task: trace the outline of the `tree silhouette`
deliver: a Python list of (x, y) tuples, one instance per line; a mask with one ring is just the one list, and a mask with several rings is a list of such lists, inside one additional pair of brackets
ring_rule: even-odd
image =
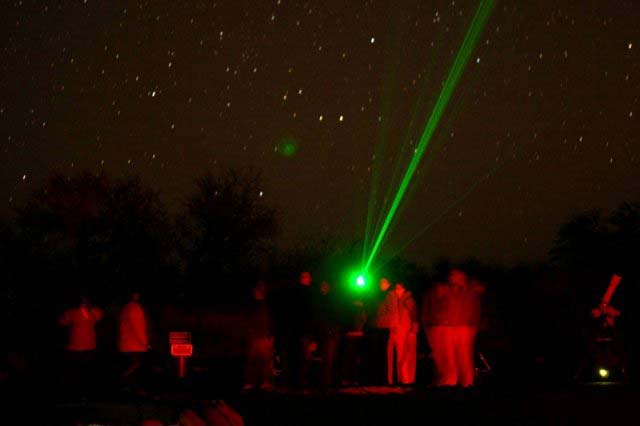
[(610, 216), (609, 221), (611, 239), (608, 249), (613, 257), (612, 261), (614, 269), (618, 272), (626, 275), (635, 270), (640, 262), (639, 248), (640, 242), (640, 203), (624, 203)]
[(42, 270), (72, 287), (90, 288), (102, 294), (111, 293), (126, 286), (149, 287), (167, 269), (172, 234), (167, 213), (156, 192), (144, 186), (136, 179), (112, 181), (104, 175), (96, 175), (87, 172), (71, 177), (54, 174), (41, 189), (34, 193), (24, 208), (17, 210), (18, 235), (29, 249), (32, 261), (37, 263)]
[(211, 286), (215, 284), (236, 284), (253, 280), (253, 274), (272, 246), (272, 240), (276, 233), (276, 220), (275, 211), (266, 205), (262, 196), (263, 187), (260, 175), (252, 170), (239, 171), (230, 169), (227, 173), (216, 175), (208, 174), (196, 180), (196, 192), (186, 200), (186, 213), (181, 220), (182, 247), (188, 276), (191, 283), (201, 290), (213, 289), (217, 291), (224, 290), (224, 286)]
[(588, 212), (580, 214), (561, 226), (550, 253), (553, 262), (568, 269), (595, 270), (623, 273), (633, 271), (640, 260), (637, 249), (640, 243), (640, 203), (624, 203), (604, 219), (599, 212)]
[(591, 266), (600, 265), (603, 263), (604, 248), (607, 240), (607, 234), (606, 223), (604, 223), (599, 212), (592, 211), (579, 214), (569, 221), (561, 226), (550, 253), (552, 260), (556, 263), (569, 268), (583, 268)]

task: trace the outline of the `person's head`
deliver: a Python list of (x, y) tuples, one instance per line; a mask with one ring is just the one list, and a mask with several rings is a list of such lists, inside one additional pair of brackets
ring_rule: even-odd
[(450, 284), (455, 287), (463, 287), (467, 285), (467, 276), (465, 272), (459, 269), (455, 268), (450, 271), (448, 278)]
[(266, 296), (266, 285), (264, 281), (260, 280), (256, 283), (256, 284), (253, 289), (253, 296), (255, 300), (264, 300)]
[(133, 291), (131, 294), (130, 300), (133, 302), (139, 302), (141, 297), (141, 293), (138, 291)]
[(79, 299), (79, 306), (82, 307), (86, 307), (90, 306), (90, 301), (88, 297), (83, 295)]
[(387, 278), (383, 278), (380, 280), (379, 287), (382, 292), (386, 292), (392, 286)]
[(311, 285), (312, 281), (311, 273), (307, 271), (305, 271), (300, 274), (299, 281), (299, 283), (303, 286), (307, 287)]
[(406, 291), (406, 287), (404, 283), (400, 282), (397, 282), (394, 287), (394, 291), (398, 297), (399, 297), (403, 296)]
[(326, 296), (327, 295), (330, 293), (331, 289), (330, 285), (327, 281), (323, 281), (320, 286), (320, 290), (321, 294)]

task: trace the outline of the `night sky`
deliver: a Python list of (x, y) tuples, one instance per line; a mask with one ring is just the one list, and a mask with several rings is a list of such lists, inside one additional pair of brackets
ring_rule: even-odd
[[(136, 176), (162, 192), (169, 206), (177, 210), (198, 175), (251, 165), (264, 173), (265, 188), (259, 196), (279, 210), (283, 246), (314, 235), (349, 239), (363, 237), (373, 174), (379, 170), (377, 207), (389, 188), (395, 167), (405, 168), (478, 4), (474, 1), (315, 1), (267, 0), (122, 2), (87, 0), (53, 2), (24, 0), (1, 2), (0, 20), (3, 30), (0, 67), (0, 138), (2, 145), (0, 216), (7, 218), (53, 170), (71, 174), (87, 169), (117, 177)], [(428, 262), (442, 256), (478, 258), (503, 263), (544, 260), (559, 225), (583, 209), (611, 210), (624, 201), (640, 201), (640, 54), (640, 1), (548, 1), (502, 1), (497, 4), (436, 132), (383, 251), (390, 253), (414, 239), (403, 253), (413, 260)], [(294, 155), (284, 155), (287, 143), (296, 148)]]

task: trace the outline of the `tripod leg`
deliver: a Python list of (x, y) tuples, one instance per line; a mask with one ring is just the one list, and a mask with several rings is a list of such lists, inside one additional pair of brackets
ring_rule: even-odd
[(485, 371), (491, 371), (492, 369), (488, 362), (482, 353), (482, 352), (478, 351), (478, 356), (485, 368)]

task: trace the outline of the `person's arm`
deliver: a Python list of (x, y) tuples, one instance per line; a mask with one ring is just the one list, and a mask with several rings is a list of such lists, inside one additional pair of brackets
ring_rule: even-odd
[(91, 312), (93, 317), (96, 322), (101, 320), (103, 318), (104, 314), (104, 313), (101, 308), (95, 307), (91, 309)]
[(473, 284), (473, 290), (479, 295), (481, 295), (485, 293), (486, 289), (486, 287), (483, 282), (479, 281), (475, 281)]

